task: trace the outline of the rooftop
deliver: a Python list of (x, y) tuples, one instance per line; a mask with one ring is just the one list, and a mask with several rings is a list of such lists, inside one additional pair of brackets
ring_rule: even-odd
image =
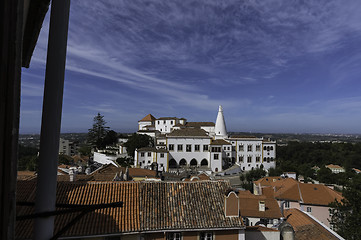
[(144, 121), (145, 122), (152, 122), (156, 120), (156, 119), (153, 115), (149, 114), (148, 115), (144, 117), (144, 118), (139, 121), (140, 122)]
[(302, 240), (338, 240), (339, 238), (335, 236), (333, 232), (326, 228), (321, 225), (305, 213), (297, 209), (289, 209), (285, 211), (285, 216), (289, 216), (287, 222), (291, 224), (295, 231), (295, 239)]
[[(116, 207), (95, 210), (88, 213), (66, 231), (61, 237), (98, 235), (105, 234), (121, 234), (134, 232), (151, 231), (207, 229), (231, 228), (240, 229), (244, 228), (240, 217), (224, 217), (224, 200), (225, 192), (231, 187), (227, 181), (198, 181), (196, 182), (58, 182), (57, 191), (57, 204), (91, 204), (123, 202), (123, 207)], [(35, 202), (36, 181), (19, 181), (17, 185), (17, 202)], [(33, 238), (33, 220), (16, 221), (16, 238)], [(74, 218), (78, 213), (58, 215), (55, 219), (55, 233)], [(33, 206), (17, 206), (17, 216), (33, 213)]]
[(177, 129), (172, 131), (171, 133), (167, 134), (167, 137), (190, 137), (188, 136), (195, 137), (205, 137), (210, 138), (205, 130), (196, 128), (185, 128), (183, 129)]

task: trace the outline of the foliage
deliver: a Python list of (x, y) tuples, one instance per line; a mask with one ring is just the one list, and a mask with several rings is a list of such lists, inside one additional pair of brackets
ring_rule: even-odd
[(102, 147), (104, 148), (106, 146), (113, 146), (117, 143), (118, 139), (118, 133), (114, 132), (116, 131), (111, 130), (107, 132), (102, 142)]
[(78, 150), (78, 152), (79, 152), (81, 156), (90, 156), (91, 154), (91, 147), (92, 146), (85, 144), (81, 146), (80, 146)]
[(99, 149), (100, 148), (102, 148), (104, 139), (107, 134), (108, 130), (107, 131), (108, 127), (104, 126), (106, 125), (105, 119), (104, 121), (104, 116), (99, 113), (95, 116), (93, 120), (93, 124), (92, 128), (88, 130), (88, 141), (89, 141), (91, 145)]
[(147, 135), (141, 134), (137, 134), (135, 133), (131, 136), (130, 136), (128, 140), (124, 145), (127, 149), (127, 153), (133, 158), (134, 158), (134, 153), (137, 148), (146, 147), (152, 147), (154, 146), (154, 142), (153, 138)]
[(335, 230), (342, 236), (346, 239), (361, 239), (361, 229), (360, 225), (361, 219), (361, 206), (360, 202), (361, 196), (361, 176), (356, 176), (348, 182), (346, 187), (342, 191), (344, 199), (342, 199), (340, 203), (336, 201), (330, 204), (330, 212), (332, 216), (330, 220), (331, 225), (333, 225)]
[(125, 167), (129, 167), (134, 164), (134, 161), (130, 158), (122, 157), (124, 158), (117, 158), (116, 161), (120, 166)]
[(248, 182), (252, 182), (257, 180), (265, 176), (266, 174), (267, 173), (263, 170), (259, 168), (255, 168), (257, 169), (251, 170), (247, 172), (245, 177)]
[(38, 149), (33, 147), (27, 147), (20, 145), (19, 144), (18, 153), (18, 170), (21, 171), (25, 170), (32, 171), (37, 171), (38, 167)]
[(247, 173), (240, 176), (240, 180), (242, 181), (241, 186), (245, 189), (250, 191), (253, 192), (253, 181), (255, 181), (265, 176), (266, 175), (266, 171), (262, 170), (264, 169), (257, 168), (247, 172)]
[(74, 162), (73, 158), (67, 155), (63, 154), (59, 154), (59, 161), (58, 159), (59, 164), (72, 165), (74, 164)]
[[(325, 183), (345, 184), (349, 178), (355, 175), (351, 168), (357, 168), (361, 169), (361, 143), (335, 143), (327, 142), (329, 143), (314, 142), (316, 143), (308, 142), (290, 142), (285, 146), (278, 146), (277, 149), (276, 173), (292, 171), (297, 173), (297, 175), (303, 175), (307, 179), (315, 179)], [(339, 165), (346, 169), (346, 173), (334, 174), (323, 166), (333, 163)], [(321, 168), (317, 173), (312, 168), (313, 166), (317, 166)]]

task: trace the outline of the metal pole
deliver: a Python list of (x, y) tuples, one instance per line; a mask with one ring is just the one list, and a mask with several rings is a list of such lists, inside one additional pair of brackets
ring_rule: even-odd
[[(57, 175), (58, 156), (62, 109), (64, 78), (68, 29), (70, 0), (52, 0), (51, 9), (46, 70), (44, 92), (42, 120), (40, 142), (39, 169), (37, 180), (37, 189), (35, 207), (35, 212), (38, 213), (55, 210), (56, 197)], [(54, 216), (38, 218), (35, 220), (34, 239), (44, 240), (49, 239), (53, 236), (54, 228)]]

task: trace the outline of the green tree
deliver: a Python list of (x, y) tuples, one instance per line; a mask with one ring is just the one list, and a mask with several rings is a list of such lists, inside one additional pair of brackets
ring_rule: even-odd
[(59, 154), (59, 164), (72, 165), (74, 164), (74, 162), (73, 158), (67, 155), (61, 154)]
[(116, 161), (120, 166), (125, 167), (129, 167), (134, 164), (134, 161), (130, 158), (124, 157), (122, 158), (117, 158)]
[(79, 152), (81, 156), (90, 156), (91, 154), (91, 146), (86, 144), (84, 144), (78, 149), (78, 153)]
[(137, 148), (146, 147), (154, 147), (154, 142), (153, 138), (147, 135), (142, 134), (138, 134), (134, 133), (128, 140), (124, 145), (127, 149), (127, 154), (133, 158), (134, 158), (134, 153)]
[(108, 129), (109, 127), (104, 126), (106, 125), (105, 119), (104, 121), (104, 116), (99, 113), (94, 117), (93, 122), (93, 126), (92, 128), (88, 130), (88, 140), (92, 146), (97, 148), (101, 148), (103, 144), (103, 140), (105, 137), (108, 131)]
[(107, 132), (102, 142), (102, 147), (104, 148), (106, 146), (115, 145), (117, 143), (118, 139), (118, 133), (114, 132), (116, 131), (111, 130)]
[(330, 204), (330, 212), (332, 216), (330, 222), (336, 231), (338, 233), (346, 239), (361, 239), (361, 229), (360, 225), (361, 219), (361, 206), (360, 202), (361, 196), (361, 176), (357, 176), (352, 179), (342, 191), (344, 199), (342, 199), (340, 203), (336, 201)]

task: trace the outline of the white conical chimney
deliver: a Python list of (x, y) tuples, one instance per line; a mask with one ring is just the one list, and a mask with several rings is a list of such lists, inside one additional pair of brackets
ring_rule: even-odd
[(223, 114), (223, 110), (222, 106), (219, 106), (219, 109), (216, 121), (215, 128), (215, 138), (218, 139), (223, 139), (227, 137), (227, 133), (226, 126)]

